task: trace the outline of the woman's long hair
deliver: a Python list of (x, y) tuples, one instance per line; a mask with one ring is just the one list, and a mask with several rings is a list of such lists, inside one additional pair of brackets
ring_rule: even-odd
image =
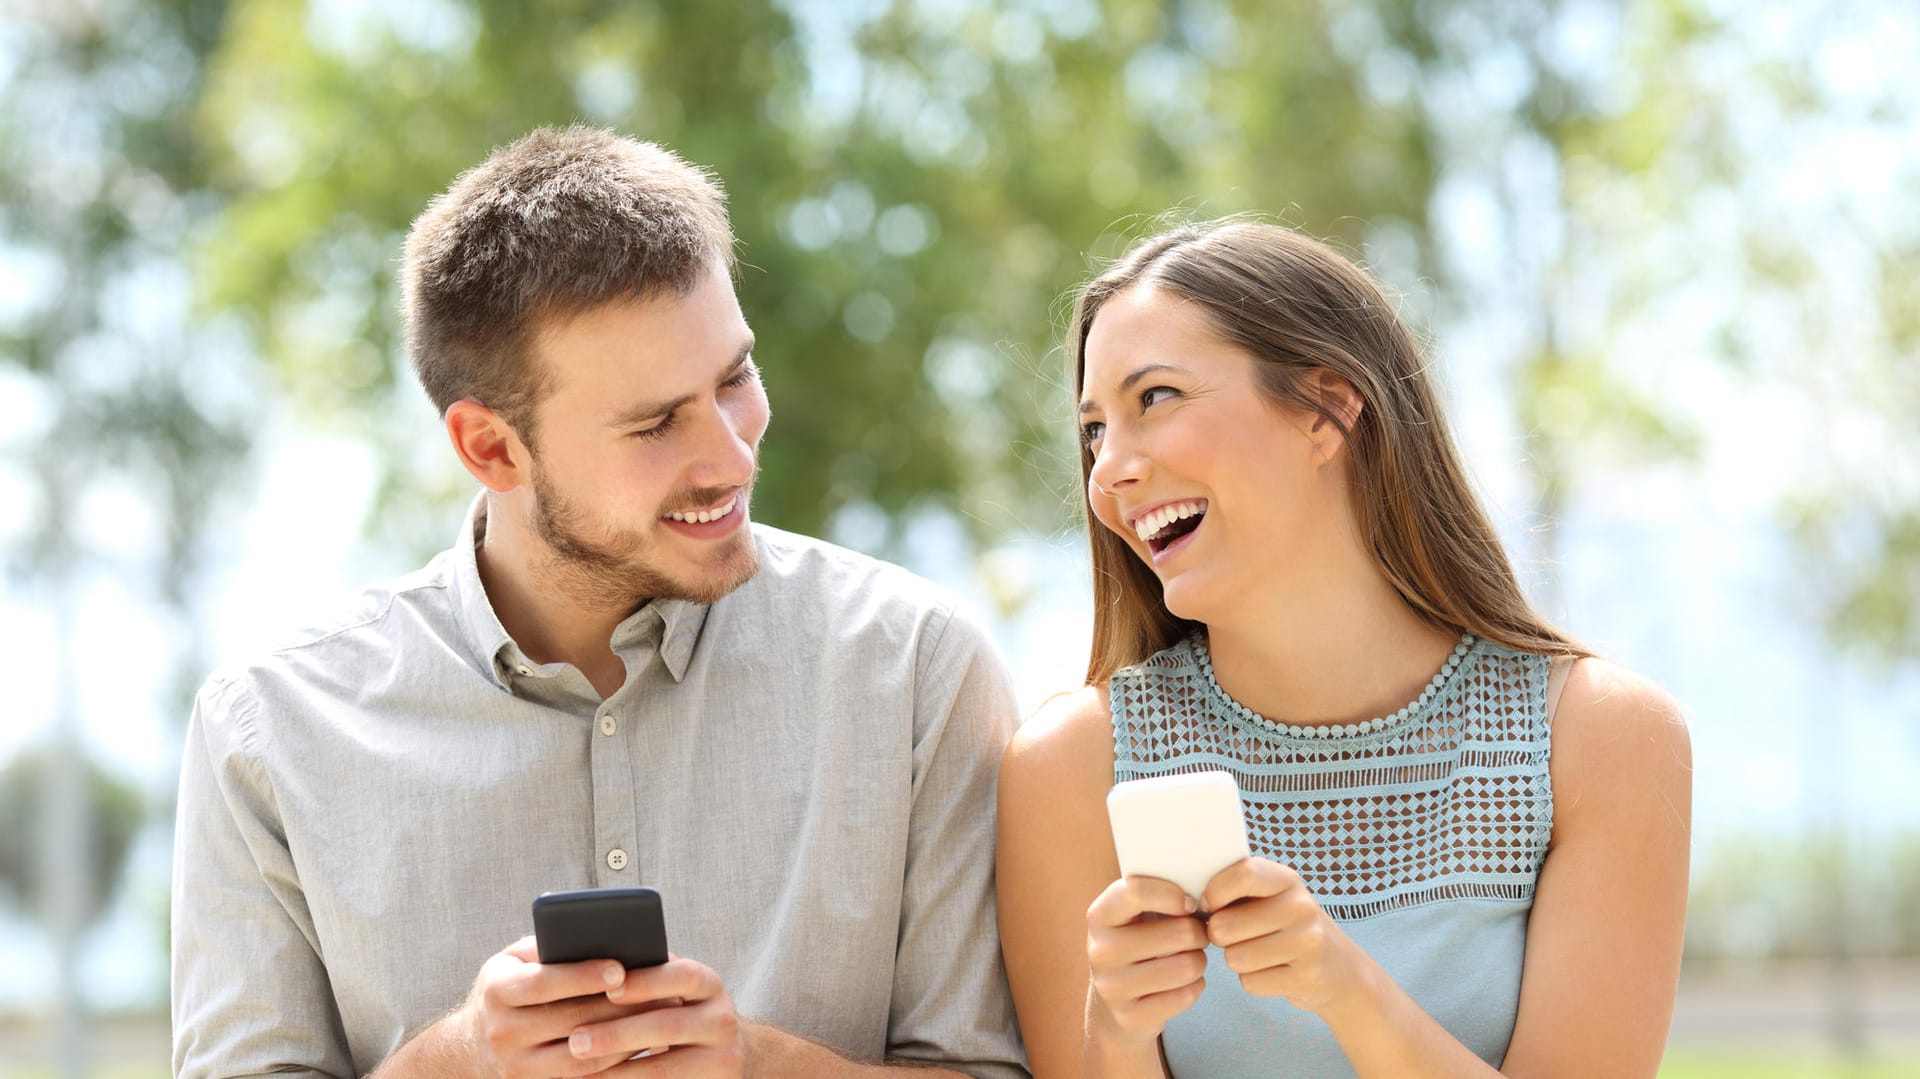
[[(1356, 524), (1379, 569), (1411, 608), (1437, 626), (1467, 631), (1512, 649), (1550, 655), (1588, 655), (1587, 651), (1536, 613), (1525, 598), (1498, 538), (1467, 480), (1417, 344), (1369, 276), (1325, 245), (1276, 225), (1241, 221), (1181, 226), (1137, 242), (1117, 263), (1085, 285), (1075, 299), (1067, 344), (1076, 401), (1083, 389), (1085, 345), (1093, 320), (1109, 297), (1137, 283), (1170, 292), (1201, 305), (1218, 336), (1255, 357), (1260, 385), (1272, 399), (1321, 416), (1341, 430), (1348, 444)], [(1122, 540), (1098, 523), (1085, 499), (1093, 454), (1083, 445), (1080, 454), (1083, 505), (1091, 547), (1095, 609), (1087, 682), (1095, 685), (1194, 632), (1200, 626), (1167, 610), (1159, 580)], [(1306, 374), (1325, 368), (1350, 383), (1366, 404), (1351, 429), (1307, 388)]]

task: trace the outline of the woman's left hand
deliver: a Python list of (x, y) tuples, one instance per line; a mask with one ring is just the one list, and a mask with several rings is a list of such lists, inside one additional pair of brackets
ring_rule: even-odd
[(1267, 859), (1250, 856), (1213, 876), (1202, 898), (1202, 910), (1212, 912), (1206, 924), (1210, 941), (1223, 949), (1225, 961), (1249, 994), (1283, 997), (1297, 1008), (1324, 1015), (1357, 999), (1364, 992), (1370, 960), (1323, 910), (1295, 870)]

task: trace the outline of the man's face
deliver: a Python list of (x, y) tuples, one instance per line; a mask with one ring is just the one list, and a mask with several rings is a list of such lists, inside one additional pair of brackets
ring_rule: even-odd
[(767, 400), (751, 355), (753, 340), (725, 271), (714, 266), (687, 295), (663, 293), (641, 301), (619, 301), (540, 328), (532, 350), (554, 387), (536, 408), (530, 519), (549, 556), (538, 571), (576, 602), (587, 606), (631, 608), (653, 597), (712, 602), (747, 580), (757, 568), (757, 553), (748, 526), (748, 498), (757, 467), (757, 449), (770, 417)]

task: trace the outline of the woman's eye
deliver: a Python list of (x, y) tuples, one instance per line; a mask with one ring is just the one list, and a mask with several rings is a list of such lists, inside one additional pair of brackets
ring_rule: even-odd
[(1100, 422), (1091, 422), (1080, 425), (1080, 440), (1083, 447), (1091, 448), (1104, 431), (1104, 424)]
[(1148, 407), (1163, 399), (1178, 396), (1178, 391), (1166, 386), (1155, 386), (1142, 392), (1140, 396), (1142, 407)]
[(757, 368), (750, 362), (742, 366), (739, 372), (725, 381), (723, 385), (729, 388), (737, 388), (745, 385), (757, 379), (758, 375)]

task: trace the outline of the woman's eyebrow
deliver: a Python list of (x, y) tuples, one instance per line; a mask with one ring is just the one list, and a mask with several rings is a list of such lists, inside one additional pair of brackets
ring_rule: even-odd
[[(1180, 369), (1173, 365), (1164, 363), (1152, 363), (1141, 366), (1130, 373), (1120, 381), (1117, 388), (1118, 392), (1124, 393), (1144, 377), (1157, 371), (1176, 371)], [(1084, 414), (1096, 408), (1090, 399), (1083, 399), (1078, 406), (1079, 413)]]

